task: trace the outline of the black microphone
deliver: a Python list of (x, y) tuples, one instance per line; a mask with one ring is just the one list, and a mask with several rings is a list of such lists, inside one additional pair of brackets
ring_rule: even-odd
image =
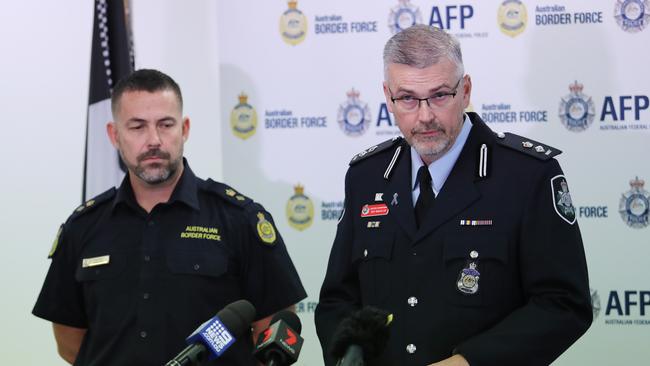
[(208, 359), (212, 360), (218, 357), (237, 340), (236, 338), (247, 334), (255, 317), (256, 311), (253, 305), (249, 302), (245, 300), (238, 300), (226, 306), (213, 317), (197, 328), (186, 340), (189, 345), (183, 350), (173, 359), (168, 362), (165, 366), (186, 366), (199, 365), (203, 363)]
[(283, 366), (290, 365), (297, 361), (303, 343), (303, 339), (300, 335), (301, 329), (301, 324), (300, 320), (296, 314), (287, 310), (282, 310), (275, 315), (271, 321), (271, 325), (262, 333), (259, 336), (254, 352), (255, 357), (266, 366)]
[(389, 325), (392, 321), (393, 316), (387, 312), (370, 306), (366, 306), (350, 315), (340, 323), (333, 337), (333, 342), (330, 349), (333, 356), (338, 359), (337, 366), (363, 366), (367, 362), (376, 359), (383, 351), (386, 346), (389, 335)]

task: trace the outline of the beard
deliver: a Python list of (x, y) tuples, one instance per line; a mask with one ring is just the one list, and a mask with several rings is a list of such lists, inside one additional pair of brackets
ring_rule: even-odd
[[(451, 140), (447, 131), (434, 122), (429, 124), (421, 124), (411, 130), (411, 134), (406, 139), (410, 146), (412, 146), (422, 158), (432, 161), (436, 160), (441, 156), (448, 151), (451, 146)], [(420, 133), (438, 130), (439, 134), (432, 136), (425, 136)]]
[[(128, 163), (120, 151), (120, 154), (128, 167), (135, 175), (143, 181), (151, 185), (158, 185), (163, 183), (175, 176), (182, 162), (182, 149), (177, 158), (172, 160), (170, 153), (157, 149), (152, 149), (137, 156), (135, 165)], [(153, 157), (161, 158), (164, 162), (151, 163), (146, 165), (142, 164), (144, 160)]]

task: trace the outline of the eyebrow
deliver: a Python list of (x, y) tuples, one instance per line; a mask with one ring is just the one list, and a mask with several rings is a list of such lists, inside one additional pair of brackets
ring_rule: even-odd
[[(147, 120), (142, 118), (136, 117), (134, 117), (129, 119), (125, 122), (129, 123), (133, 122), (138, 123), (143, 123), (147, 122)], [(174, 117), (170, 116), (165, 116), (155, 121), (158, 122), (162, 122), (171, 121), (176, 122), (176, 120)]]
[[(451, 90), (451, 86), (449, 86), (445, 83), (437, 87), (429, 89), (428, 92), (429, 94), (433, 94), (444, 89), (448, 89)], [(408, 88), (401, 87), (396, 90), (397, 93), (403, 92), (412, 94), (416, 94), (414, 91)]]

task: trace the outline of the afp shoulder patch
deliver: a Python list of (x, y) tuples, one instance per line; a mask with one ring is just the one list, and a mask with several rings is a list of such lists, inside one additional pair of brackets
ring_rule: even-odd
[(497, 143), (501, 145), (526, 154), (541, 160), (548, 160), (562, 153), (562, 151), (548, 145), (511, 133), (497, 133)]
[(563, 220), (572, 225), (576, 222), (576, 211), (574, 206), (573, 206), (566, 179), (563, 175), (557, 175), (550, 180), (554, 208), (556, 212)]
[(351, 160), (349, 164), (350, 166), (355, 164), (363, 160), (380, 152), (388, 149), (392, 147), (397, 145), (403, 141), (403, 139), (400, 135), (393, 138), (385, 141), (377, 145), (371, 147), (362, 151), (354, 156)]
[(115, 196), (117, 191), (115, 187), (112, 188), (87, 201), (79, 206), (74, 211), (70, 216), (68, 220), (71, 221), (89, 212), (98, 207), (103, 203), (108, 201)]
[(243, 207), (247, 205), (253, 201), (237, 191), (233, 188), (223, 183), (215, 181), (211, 179), (207, 179), (207, 184), (208, 190), (215, 193), (221, 197), (226, 201), (239, 206)]

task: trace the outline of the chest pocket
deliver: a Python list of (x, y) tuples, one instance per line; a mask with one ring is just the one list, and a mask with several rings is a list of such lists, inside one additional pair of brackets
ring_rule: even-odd
[(357, 264), (359, 279), (359, 283), (363, 304), (381, 306), (391, 292), (393, 275), (391, 276), (390, 268), (392, 259), (394, 242), (394, 233), (382, 233), (378, 231), (370, 233), (366, 232), (353, 244), (353, 261)]
[[(508, 267), (508, 241), (505, 234), (490, 233), (481, 235), (468, 233), (449, 235), (444, 239), (443, 254), (445, 272), (445, 295), (450, 303), (463, 306), (481, 306), (495, 304), (506, 295), (507, 289), (513, 278), (512, 269)], [(478, 272), (478, 279), (476, 292), (471, 294), (462, 292), (458, 288), (468, 284), (468, 282), (463, 283), (461, 276), (464, 270), (470, 268), (470, 263), (474, 263)], [(472, 253), (478, 256), (474, 259), (470, 258)]]
[(167, 255), (167, 264), (170, 270), (173, 274), (190, 275), (197, 275), (211, 277), (220, 277), (228, 271), (228, 258), (226, 253), (210, 243), (210, 245), (204, 246), (195, 246), (183, 248), (176, 248), (169, 251)]

